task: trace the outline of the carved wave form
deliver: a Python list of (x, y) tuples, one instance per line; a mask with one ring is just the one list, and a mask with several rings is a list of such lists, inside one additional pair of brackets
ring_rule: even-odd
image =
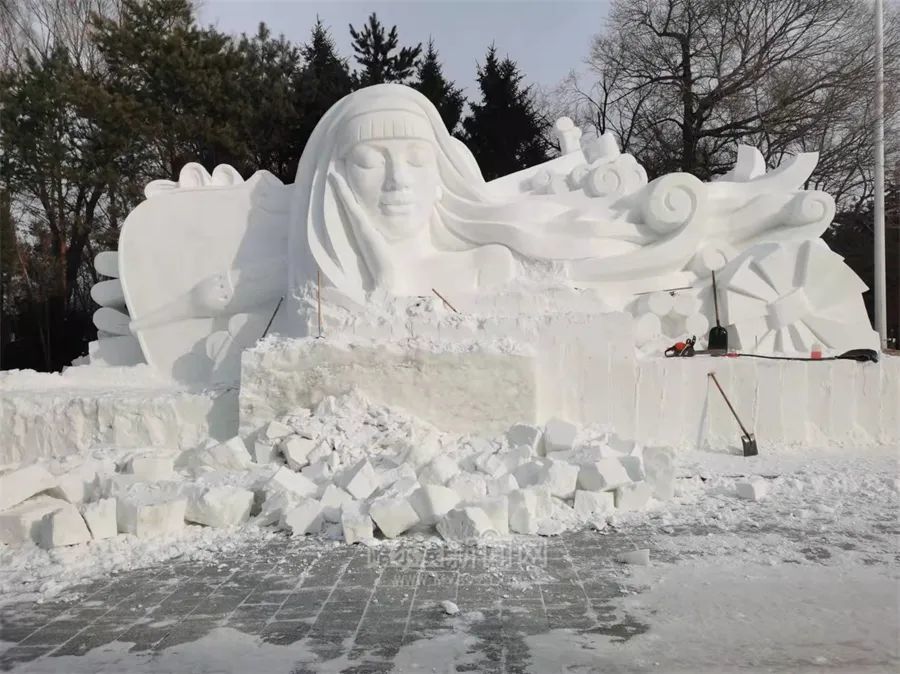
[(684, 173), (675, 173), (661, 177), (648, 185), (642, 207), (644, 222), (655, 232), (661, 235), (666, 235), (681, 229), (697, 218), (705, 205), (706, 193), (703, 183), (694, 176)]
[(787, 224), (791, 226), (800, 226), (818, 223), (826, 225), (830, 224), (836, 214), (836, 206), (832, 196), (822, 191), (808, 191), (797, 194), (791, 202), (787, 211)]
[(614, 198), (621, 197), (634, 192), (647, 184), (647, 176), (645, 170), (632, 155), (620, 155), (615, 159), (592, 168), (583, 179), (585, 191), (591, 196), (599, 198)]

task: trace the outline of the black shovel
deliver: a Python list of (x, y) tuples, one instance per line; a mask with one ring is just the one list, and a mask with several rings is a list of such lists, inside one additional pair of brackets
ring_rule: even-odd
[(747, 457), (758, 455), (758, 449), (755, 438), (744, 426), (727, 396), (717, 380), (715, 373), (711, 372), (707, 374), (715, 384), (722, 396), (731, 412), (737, 421), (743, 434), (741, 438), (743, 450), (743, 456)]
[(728, 333), (726, 329), (722, 327), (720, 323), (716, 280), (714, 270), (712, 273), (712, 288), (715, 310), (716, 326), (711, 329), (708, 336), (708, 340), (707, 351), (712, 355), (725, 355), (728, 350)]

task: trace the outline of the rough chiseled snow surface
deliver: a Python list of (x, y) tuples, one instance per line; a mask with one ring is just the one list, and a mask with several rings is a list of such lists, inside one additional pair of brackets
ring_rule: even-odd
[(60, 373), (49, 373), (30, 370), (11, 370), (0, 372), (0, 391), (19, 392), (45, 392), (49, 389), (64, 389), (68, 391), (103, 391), (124, 389), (133, 390), (173, 389), (178, 387), (172, 380), (160, 374), (149, 365), (142, 364), (128, 367), (107, 367), (75, 366), (66, 368)]

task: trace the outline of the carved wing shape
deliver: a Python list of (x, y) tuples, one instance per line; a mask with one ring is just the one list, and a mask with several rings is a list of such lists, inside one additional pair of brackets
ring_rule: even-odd
[[(279, 298), (261, 297), (259, 303), (242, 309), (240, 337), (223, 340), (220, 335), (207, 344), (212, 334), (228, 330), (234, 312), (224, 311), (218, 316), (208, 312), (179, 311), (164, 321), (166, 309), (184, 302), (199, 285), (218, 275), (227, 277), (230, 271), (269, 260), (269, 273), (287, 282), (286, 258), (288, 215), (288, 188), (270, 173), (261, 170), (244, 182), (232, 167), (219, 166), (211, 176), (198, 164), (189, 164), (181, 171), (179, 182), (155, 181), (144, 190), (148, 198), (127, 217), (119, 241), (120, 281), (132, 324), (147, 362), (165, 374), (185, 382), (213, 382), (233, 379), (241, 351), (258, 339)], [(139, 327), (148, 315), (157, 319)]]

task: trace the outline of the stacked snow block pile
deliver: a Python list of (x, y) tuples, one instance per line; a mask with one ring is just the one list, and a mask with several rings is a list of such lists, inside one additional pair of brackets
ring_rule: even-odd
[(326, 399), (313, 412), (305, 408), (268, 424), (255, 437), (208, 444), (181, 452), (137, 452), (116, 460), (89, 460), (66, 472), (55, 474), (39, 463), (0, 475), (0, 542), (11, 544), (33, 542), (48, 549), (126, 534), (148, 539), (180, 532), (189, 523), (212, 527), (273, 526), (297, 535), (311, 534), (350, 543), (397, 537), (408, 532), (465, 541), (516, 534), (554, 535), (574, 526), (603, 526), (614, 512), (642, 510), (652, 499), (667, 500), (674, 494), (673, 456), (670, 450), (638, 447), (619, 441), (607, 432), (580, 428), (561, 420), (552, 420), (542, 428), (517, 423), (498, 439), (446, 434), (409, 415), (370, 403), (357, 393)]
[(260, 519), (298, 534), (324, 534), (350, 543), (374, 539), (376, 532), (389, 539), (408, 532), (427, 533), (436, 530), (444, 539), (463, 541), (512, 534), (552, 535), (586, 523), (601, 525), (616, 511), (644, 510), (652, 499), (667, 500), (675, 494), (673, 455), (669, 449), (635, 447), (603, 432), (592, 437), (566, 421), (552, 420), (543, 428), (517, 423), (498, 439), (442, 434), (417, 421), (404, 424), (352, 394), (341, 399), (327, 398), (312, 415), (305, 410), (269, 423), (254, 442), (254, 460), (279, 465), (271, 484), (263, 489)]
[(178, 453), (155, 449), (126, 455), (118, 462), (112, 459), (89, 459), (62, 471), (52, 462), (36, 463), (0, 474), (0, 543), (19, 545), (31, 541), (44, 549), (112, 538), (120, 534), (131, 534), (140, 538), (153, 538), (182, 531), (188, 523), (217, 527), (231, 527), (248, 523), (255, 495), (252, 486), (267, 477), (256, 470), (240, 437), (221, 444), (211, 443), (207, 446)]

